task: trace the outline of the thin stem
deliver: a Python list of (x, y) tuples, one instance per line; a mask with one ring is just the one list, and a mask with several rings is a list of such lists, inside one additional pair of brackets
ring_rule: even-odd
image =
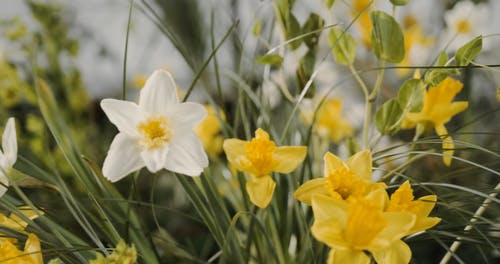
[(122, 100), (126, 100), (126, 81), (127, 63), (128, 48), (129, 36), (131, 22), (131, 19), (133, 7), (133, 0), (131, 0), (130, 5), (127, 26), (125, 43), (124, 54), (123, 70), (122, 83)]
[(368, 92), (365, 93), (365, 116), (364, 120), (362, 137), (363, 147), (365, 149), (369, 147), (369, 130), (371, 122), (372, 108), (373, 103), (375, 100), (382, 85), (382, 82), (385, 70), (384, 67), (384, 63), (383, 60), (380, 64), (380, 68), (377, 75), (377, 79), (374, 88), (368, 96)]
[[(484, 200), (482, 204), (476, 211), (473, 216), (470, 220), (468, 225), (464, 228), (464, 231), (470, 231), (473, 227), (474, 223), (477, 222), (478, 218), (482, 216), (482, 215), (486, 210), (492, 202), (492, 197), (493, 199), (497, 196), (499, 189), (500, 191), (500, 183), (498, 183), (494, 189), (495, 190), (491, 193), (490, 193), (489, 197)], [(456, 241), (452, 244), (449, 250), (445, 255), (440, 262), (440, 264), (444, 264), (448, 263), (458, 248), (460, 247), (461, 243), (461, 237), (457, 237)]]

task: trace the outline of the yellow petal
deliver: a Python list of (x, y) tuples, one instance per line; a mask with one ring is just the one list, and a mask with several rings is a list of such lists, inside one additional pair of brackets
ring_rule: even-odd
[(269, 134), (267, 132), (260, 128), (258, 128), (255, 132), (255, 138), (261, 138), (269, 140), (270, 138)]
[(347, 164), (349, 167), (354, 173), (356, 177), (369, 181), (371, 181), (372, 177), (372, 158), (371, 154), (369, 150), (365, 150), (355, 154), (348, 159)]
[(333, 219), (326, 221), (319, 221), (315, 220), (313, 225), (311, 228), (311, 232), (316, 239), (328, 245), (329, 247), (337, 249), (345, 250), (349, 249), (350, 245), (345, 239), (343, 235), (343, 229), (341, 224), (335, 219)]
[(443, 161), (446, 166), (450, 166), (451, 165), (452, 157), (454, 154), (454, 143), (452, 137), (448, 135), (448, 132), (444, 124), (440, 124), (440, 125), (435, 126), (436, 133), (442, 138), (443, 144), (442, 142), (443, 156)]
[(342, 167), (348, 169), (348, 167), (340, 158), (333, 154), (329, 152), (327, 152), (324, 156), (324, 175), (326, 176), (332, 173), (333, 171), (338, 169)]
[(325, 179), (327, 178), (316, 178), (318, 179), (313, 179), (306, 182), (299, 187), (294, 193), (294, 198), (308, 205), (311, 205), (312, 203), (311, 199), (313, 194), (320, 194), (328, 196), (329, 195), (329, 191), (328, 190), (325, 186)]
[(261, 208), (266, 208), (269, 204), (272, 198), (273, 194), (276, 184), (272, 178), (268, 174), (266, 176), (255, 178), (247, 182), (246, 187), (250, 200), (252, 203)]
[[(353, 250), (341, 250), (331, 249), (329, 253), (328, 259), (327, 262), (329, 264), (343, 264), (347, 263), (352, 264), (369, 264), (370, 262), (370, 257), (367, 256), (363, 251)], [(380, 262), (378, 263), (382, 263), (384, 262)]]
[(307, 153), (307, 147), (303, 146), (285, 146), (283, 147), (278, 147), (274, 152), (272, 157), (277, 163), (272, 170), (281, 173), (289, 173), (296, 169), (304, 160)]
[(371, 252), (377, 263), (392, 264), (401, 264), (408, 263), (411, 259), (411, 250), (406, 243), (400, 240), (396, 240), (391, 246), (383, 250), (377, 251), (373, 251)]
[(341, 226), (345, 226), (347, 221), (347, 217), (348, 203), (343, 200), (336, 199), (328, 196), (322, 195), (313, 195), (311, 200), (313, 209), (314, 217), (315, 221), (321, 222), (324, 221), (328, 221), (334, 218)]
[(225, 154), (226, 152), (227, 160), (238, 170), (243, 171), (246, 169), (243, 165), (242, 161), (246, 160), (245, 141), (233, 138), (229, 139), (224, 140), (223, 147)]
[(384, 217), (387, 223), (385, 228), (379, 233), (377, 237), (369, 247), (373, 250), (380, 250), (390, 245), (397, 240), (400, 239), (408, 233), (408, 232), (414, 225), (416, 218), (415, 214), (406, 212), (385, 212)]
[(422, 216), (428, 216), (434, 207), (437, 200), (437, 196), (435, 195), (428, 195), (419, 198), (418, 201), (420, 204), (418, 215), (419, 217)]
[(383, 210), (389, 202), (389, 198), (386, 189), (386, 185), (383, 183), (375, 183), (370, 186), (371, 190), (364, 196), (365, 199), (369, 201), (375, 206), (382, 209)]
[(32, 264), (43, 264), (43, 260), (41, 252), (40, 242), (38, 238), (35, 234), (29, 234), (27, 240), (25, 244), (24, 253), (30, 254), (26, 256), (30, 259), (30, 260)]

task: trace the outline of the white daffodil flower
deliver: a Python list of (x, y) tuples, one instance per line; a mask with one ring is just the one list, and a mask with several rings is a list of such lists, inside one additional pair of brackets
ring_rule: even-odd
[(164, 168), (171, 171), (191, 176), (199, 176), (204, 168), (208, 166), (208, 158), (200, 141), (193, 129), (204, 119), (207, 113), (202, 105), (195, 103), (180, 103), (178, 97), (174, 80), (169, 73), (163, 70), (156, 70), (147, 80), (140, 93), (139, 103), (112, 99), (105, 99), (101, 101), (101, 106), (111, 122), (118, 128), (119, 132), (113, 140), (103, 165), (103, 175), (112, 182), (118, 181), (130, 173), (146, 166), (149, 171), (154, 173)]
[[(454, 51), (474, 38), (485, 33), (489, 17), (489, 10), (487, 4), (475, 4), (470, 1), (460, 1), (450, 10), (445, 13), (444, 17), (447, 27), (447, 31), (446, 40), (454, 39), (449, 45), (449, 49)], [(484, 51), (486, 47), (483, 46)]]
[(8, 120), (2, 136), (2, 150), (0, 150), (0, 197), (4, 195), (7, 190), (7, 186), (9, 185), (8, 179), (6, 173), (8, 173), (17, 159), (17, 142), (16, 135), (15, 122), (14, 118), (9, 118)]

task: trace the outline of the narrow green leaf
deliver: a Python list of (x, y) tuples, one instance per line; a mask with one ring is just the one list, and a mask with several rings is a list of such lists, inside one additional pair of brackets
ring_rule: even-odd
[(393, 17), (382, 11), (371, 11), (370, 16), (373, 26), (372, 37), (373, 49), (378, 59), (387, 62), (398, 63), (402, 61), (405, 55), (404, 36), (400, 26)]
[(466, 66), (471, 63), (474, 58), (481, 52), (482, 48), (482, 36), (478, 36), (457, 50), (455, 57), (456, 64), (459, 66)]
[(386, 135), (393, 135), (399, 131), (400, 127), (397, 123), (400, 119), (403, 112), (401, 107), (399, 103), (396, 99), (391, 99), (384, 103), (377, 111), (375, 115), (375, 124), (380, 133)]
[(423, 90), (421, 87), (421, 81), (418, 79), (410, 79), (403, 84), (398, 92), (397, 99), (404, 112), (416, 112), (422, 109), (423, 101)]
[(330, 30), (329, 37), (329, 44), (332, 49), (333, 55), (335, 59), (338, 63), (346, 65), (350, 64), (354, 61), (356, 53), (356, 43), (353, 37), (347, 32), (335, 28)]
[(265, 65), (267, 64), (272, 65), (277, 67), (281, 67), (283, 60), (284, 59), (280, 56), (276, 54), (268, 54), (270, 55), (266, 55), (257, 57), (257, 62), (258, 62)]

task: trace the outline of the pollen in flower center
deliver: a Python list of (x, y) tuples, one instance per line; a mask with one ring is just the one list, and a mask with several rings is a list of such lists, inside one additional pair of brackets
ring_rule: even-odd
[(173, 135), (173, 131), (171, 127), (167, 118), (163, 116), (154, 116), (150, 117), (143, 122), (139, 123), (137, 127), (140, 133), (141, 137), (140, 143), (144, 148), (148, 149), (152, 149), (160, 147), (171, 139)]
[(364, 184), (361, 180), (357, 179), (353, 172), (349, 169), (343, 167), (334, 171), (329, 175), (326, 178), (325, 184), (331, 195), (335, 196), (340, 195), (342, 199), (346, 199), (353, 194), (357, 194), (363, 192), (364, 192)]
[(345, 239), (356, 248), (361, 249), (369, 245), (369, 244), (385, 227), (387, 223), (383, 216), (381, 209), (372, 204), (368, 201), (355, 199), (351, 203), (348, 210), (347, 223), (345, 231)]
[(465, 19), (463, 19), (459, 21), (458, 22), (456, 25), (456, 29), (458, 33), (465, 34), (471, 32), (472, 28), (471, 29), (471, 25), (469, 21)]
[(275, 151), (276, 147), (275, 143), (267, 138), (263, 137), (257, 137), (248, 142), (245, 145), (246, 155), (248, 160), (252, 163), (253, 167), (259, 172), (257, 176), (262, 176), (267, 174), (271, 171), (273, 164), (273, 160), (272, 156), (274, 151)]

